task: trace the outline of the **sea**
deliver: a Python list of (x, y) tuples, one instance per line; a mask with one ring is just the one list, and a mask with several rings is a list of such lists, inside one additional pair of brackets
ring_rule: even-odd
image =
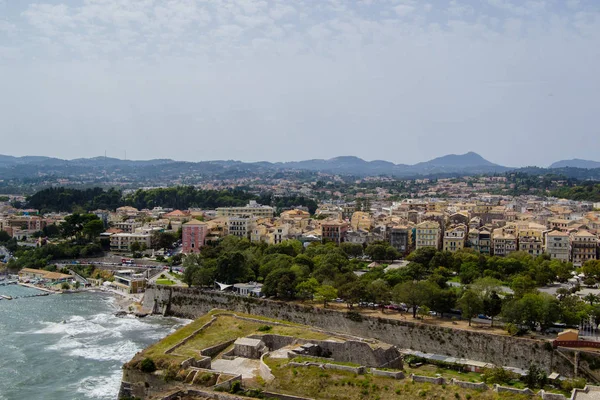
[(122, 365), (129, 360), (139, 351), (191, 321), (157, 316), (138, 318), (132, 316), (118, 317), (114, 315), (117, 310), (115, 296), (101, 292), (87, 292), (68, 294), (53, 294), (41, 297), (28, 297), (41, 291), (16, 285), (0, 286), (0, 295), (13, 296), (13, 300), (0, 300), (0, 400), (18, 400), (117, 399), (122, 373)]

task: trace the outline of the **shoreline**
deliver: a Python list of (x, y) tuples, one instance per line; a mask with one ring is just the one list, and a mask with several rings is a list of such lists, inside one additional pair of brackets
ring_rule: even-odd
[(138, 317), (144, 317), (148, 315), (140, 312), (141, 308), (141, 304), (143, 300), (144, 292), (137, 295), (123, 293), (118, 291), (109, 289), (105, 287), (99, 287), (96, 291), (112, 295), (115, 300), (113, 305), (115, 309), (115, 315), (121, 315), (130, 314), (134, 315)]

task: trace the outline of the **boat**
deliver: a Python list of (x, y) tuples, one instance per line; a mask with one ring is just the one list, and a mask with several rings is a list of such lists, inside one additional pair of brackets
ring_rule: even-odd
[(11, 296), (5, 295), (0, 295), (0, 297), (2, 297), (4, 299), (8, 300), (12, 300), (13, 298)]

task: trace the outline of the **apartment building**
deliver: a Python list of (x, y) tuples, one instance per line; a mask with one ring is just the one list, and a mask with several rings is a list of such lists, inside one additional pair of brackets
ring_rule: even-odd
[(206, 237), (208, 232), (208, 224), (195, 219), (182, 225), (182, 252), (186, 254), (191, 253), (199, 253), (201, 248), (204, 246)]
[(255, 201), (251, 200), (248, 205), (241, 207), (220, 207), (216, 209), (217, 215), (219, 217), (251, 216), (254, 216), (260, 218), (273, 218), (274, 214), (274, 208), (272, 207), (259, 204)]
[(571, 257), (572, 261), (575, 266), (580, 266), (588, 260), (595, 260), (597, 256), (598, 238), (593, 234), (586, 230), (580, 230), (570, 235)]
[(418, 249), (426, 247), (433, 247), (439, 249), (440, 247), (441, 231), (439, 223), (435, 221), (425, 221), (417, 225), (416, 224), (415, 241), (415, 248)]
[(464, 248), (466, 240), (466, 227), (458, 227), (444, 232), (443, 243), (443, 251), (455, 252)]
[(324, 220), (321, 224), (321, 237), (323, 242), (330, 241), (339, 244), (345, 241), (345, 235), (349, 228), (348, 224), (346, 222), (335, 220)]
[(151, 244), (151, 239), (152, 235), (148, 233), (117, 233), (110, 236), (110, 247), (111, 251), (121, 252), (125, 252), (129, 251), (132, 243), (137, 242), (141, 244), (146, 246), (146, 248), (150, 248)]
[(554, 230), (546, 234), (545, 252), (549, 255), (551, 259), (555, 259), (563, 261), (569, 261), (570, 257), (570, 236), (568, 233), (558, 230)]
[(512, 230), (502, 228), (498, 228), (493, 231), (492, 239), (493, 249), (493, 255), (501, 256), (505, 256), (517, 250), (518, 246), (517, 242), (517, 238)]
[(401, 225), (399, 226), (394, 226), (390, 229), (388, 234), (389, 236), (390, 245), (400, 252), (401, 254), (405, 254), (410, 252), (412, 242), (411, 231), (407, 226)]
[(255, 215), (241, 215), (239, 216), (232, 216), (228, 217), (227, 222), (227, 231), (229, 235), (239, 236), (238, 237), (250, 239), (252, 231), (256, 224), (258, 219)]
[(142, 222), (133, 220), (127, 220), (125, 221), (121, 221), (115, 222), (113, 223), (113, 227), (120, 230), (125, 233), (131, 233), (135, 232), (136, 229), (142, 227)]

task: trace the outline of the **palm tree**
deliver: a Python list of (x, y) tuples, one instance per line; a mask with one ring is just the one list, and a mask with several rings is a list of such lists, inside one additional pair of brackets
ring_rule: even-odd
[(592, 293), (588, 293), (583, 299), (584, 301), (589, 302), (592, 307), (594, 304), (594, 302), (598, 302), (600, 299), (600, 297)]

